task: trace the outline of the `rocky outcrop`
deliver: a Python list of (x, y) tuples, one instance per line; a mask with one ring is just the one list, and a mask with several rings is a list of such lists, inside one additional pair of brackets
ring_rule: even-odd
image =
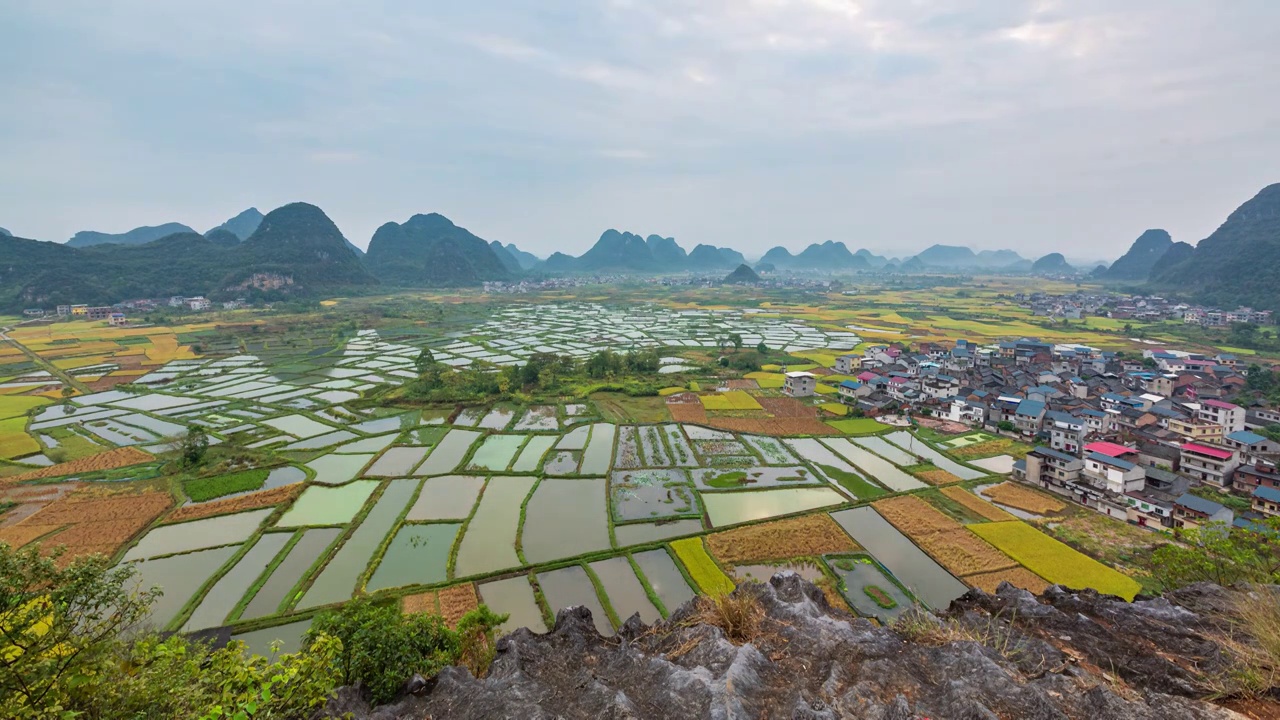
[(760, 624), (747, 643), (732, 643), (704, 608), (686, 604), (668, 620), (646, 628), (633, 616), (613, 639), (599, 636), (585, 607), (562, 609), (550, 634), (536, 635), (523, 628), (499, 641), (497, 656), (487, 677), (477, 680), (462, 668), (449, 668), (430, 681), (412, 684), (417, 692), (392, 705), (370, 709), (347, 687), (326, 708), (325, 716), (371, 720), (467, 718), (766, 718), (916, 720), (1023, 718), (1111, 720), (1240, 718), (1244, 716), (1201, 699), (1209, 693), (1208, 679), (1226, 670), (1229, 659), (1212, 637), (1216, 628), (1205, 609), (1223, 601), (1221, 588), (1196, 588), (1173, 598), (1127, 603), (1116, 598), (1052, 588), (1039, 598), (1005, 584), (992, 596), (976, 590), (961, 598), (939, 619), (923, 614), (900, 627), (884, 628), (831, 607), (819, 589), (790, 572), (777, 574), (767, 585), (746, 584), (735, 592), (757, 595)]

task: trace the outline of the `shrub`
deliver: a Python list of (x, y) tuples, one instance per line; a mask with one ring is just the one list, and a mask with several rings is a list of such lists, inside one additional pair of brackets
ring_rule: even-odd
[(342, 642), (336, 660), (340, 683), (350, 685), (359, 684), (374, 703), (385, 703), (392, 700), (413, 673), (431, 677), (448, 665), (462, 660), (474, 674), (483, 674), (492, 658), (495, 630), (508, 616), (495, 614), (483, 606), (467, 613), (459, 623), (459, 631), (450, 630), (440, 616), (427, 613), (404, 615), (396, 603), (376, 603), (366, 598), (358, 598), (337, 609), (317, 616), (307, 634), (308, 644), (327, 634)]

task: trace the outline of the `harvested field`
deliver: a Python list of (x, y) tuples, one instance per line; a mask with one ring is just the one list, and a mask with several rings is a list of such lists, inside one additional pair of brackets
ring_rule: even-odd
[(0, 542), (6, 543), (15, 548), (21, 547), (41, 537), (58, 529), (57, 525), (20, 525), (0, 528)]
[(0, 482), (16, 482), (109, 470), (154, 461), (154, 456), (134, 447), (122, 447), (83, 458), (0, 479)]
[(1006, 581), (1015, 586), (1037, 594), (1041, 593), (1051, 585), (1039, 576), (1022, 567), (1017, 567), (1012, 569), (971, 575), (964, 578), (965, 583), (989, 593), (994, 593), (1001, 582)]
[(77, 493), (55, 501), (20, 523), (0, 531), (0, 540), (4, 540), (10, 533), (17, 534), (35, 532), (40, 536), (59, 527), (66, 527), (42, 547), (65, 546), (67, 551), (63, 558), (63, 563), (80, 556), (96, 553), (111, 555), (172, 505), (172, 499), (167, 493), (146, 492), (141, 494), (96, 496)]
[(1066, 508), (1065, 503), (1012, 481), (1007, 481), (983, 491), (985, 495), (993, 501), (1024, 511), (1042, 515), (1060, 512)]
[(749, 379), (732, 379), (725, 381), (724, 386), (730, 390), (751, 390), (758, 389), (759, 385), (756, 381)]
[(178, 508), (164, 520), (165, 524), (180, 522), (281, 504), (292, 500), (307, 486), (303, 482), (231, 498)]
[(901, 531), (914, 539), (932, 534), (951, 532), (964, 527), (925, 501), (913, 495), (905, 495), (873, 503), (873, 507), (887, 520)]
[(713, 554), (724, 564), (778, 560), (827, 554), (854, 552), (861, 549), (827, 513), (759, 524), (707, 535), (707, 544)]
[(999, 439), (990, 441), (978, 443), (955, 449), (949, 449), (949, 453), (954, 457), (961, 460), (965, 460), (990, 457), (992, 456), (1006, 454), (1016, 458), (1024, 457), (1029, 448), (1023, 444), (1011, 439)]
[(992, 521), (1004, 521), (1017, 519), (1009, 513), (982, 499), (962, 487), (949, 487), (941, 490), (941, 493), (979, 516)]
[(1017, 562), (970, 532), (962, 525), (916, 496), (902, 496), (873, 503), (873, 507), (887, 520), (951, 573), (959, 577), (1017, 567)]
[(401, 600), (401, 605), (402, 611), (406, 614), (426, 613), (435, 614), (439, 613), (439, 606), (438, 593), (434, 591), (404, 596)]
[(923, 471), (913, 473), (914, 476), (923, 481), (935, 486), (947, 485), (961, 481), (962, 479), (945, 470), (939, 469)]
[(455, 626), (466, 613), (478, 607), (479, 599), (474, 583), (465, 583), (441, 589), (438, 593), (438, 599), (441, 615), (449, 626)]
[(707, 416), (705, 408), (700, 404), (672, 403), (668, 403), (667, 408), (671, 416), (673, 421), (680, 423), (707, 424)]
[(816, 419), (796, 418), (770, 418), (766, 419), (719, 417), (712, 417), (699, 422), (710, 427), (736, 432), (780, 436), (809, 435), (837, 435), (839, 431)]
[(951, 572), (961, 578), (974, 574), (986, 573), (1019, 567), (1017, 561), (1004, 554), (982, 539), (969, 532), (957, 524), (957, 530), (913, 539), (930, 555)]

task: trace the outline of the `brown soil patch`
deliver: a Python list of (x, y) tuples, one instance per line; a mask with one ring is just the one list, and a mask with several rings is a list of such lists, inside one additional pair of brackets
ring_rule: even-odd
[(451, 627), (455, 627), (465, 614), (479, 607), (479, 599), (474, 583), (465, 583), (442, 589), (438, 593), (440, 612), (446, 623)]
[(922, 471), (913, 473), (915, 477), (925, 482), (935, 486), (945, 485), (961, 481), (961, 478), (941, 469), (934, 469), (936, 470)]
[(402, 611), (407, 614), (416, 614), (420, 613), (439, 614), (439, 608), (438, 593), (432, 591), (422, 593), (404, 596), (401, 602)]
[(967, 432), (972, 428), (962, 424), (936, 418), (921, 416), (913, 416), (913, 419), (921, 426), (933, 429), (943, 433), (952, 434), (959, 434)]
[(856, 551), (861, 548), (826, 513), (760, 524), (711, 534), (706, 537), (708, 547), (721, 563), (732, 564), (776, 560)]
[(1009, 480), (1001, 484), (985, 489), (983, 493), (993, 501), (1024, 511), (1042, 515), (1060, 512), (1066, 508), (1065, 503)]
[(720, 417), (711, 417), (701, 422), (709, 427), (736, 432), (777, 436), (810, 435), (841, 435), (840, 431), (816, 419), (796, 418), (775, 418), (767, 419)]
[(8, 528), (0, 529), (0, 540), (5, 540), (7, 536), (36, 532), (38, 536), (62, 526), (68, 527), (40, 544), (45, 549), (64, 545), (67, 550), (62, 559), (63, 564), (77, 557), (98, 553), (110, 556), (172, 505), (172, 499), (167, 493), (147, 492), (142, 494), (98, 496), (79, 493), (57, 500), (25, 520)]
[(1005, 521), (1018, 519), (1011, 514), (995, 506), (961, 487), (948, 487), (940, 491), (943, 495), (965, 507), (979, 516), (992, 521)]
[(280, 487), (226, 499), (181, 507), (165, 518), (164, 523), (168, 524), (275, 505), (290, 501), (296, 497), (305, 487), (305, 483), (296, 483)]
[(817, 409), (808, 406), (793, 398), (787, 397), (760, 397), (756, 398), (765, 411), (776, 418), (817, 418)]
[(989, 593), (994, 593), (1000, 583), (1006, 581), (1017, 587), (1039, 594), (1049, 587), (1049, 583), (1037, 575), (1022, 567), (1012, 569), (971, 575), (964, 578), (965, 582), (973, 587), (981, 589)]
[(16, 482), (108, 470), (145, 463), (154, 460), (153, 456), (139, 449), (132, 447), (123, 447), (79, 459), (0, 479), (4, 483)]
[(880, 514), (947, 570), (958, 577), (1019, 567), (1014, 560), (966, 529), (960, 524), (918, 497), (908, 495), (877, 502), (872, 505)]
[(681, 423), (704, 424), (707, 422), (707, 415), (704, 407), (699, 403), (695, 405), (686, 403), (672, 403), (668, 402), (667, 408), (674, 422)]
[(724, 382), (725, 388), (729, 390), (754, 390), (759, 389), (759, 385), (755, 380), (749, 379), (731, 379)]

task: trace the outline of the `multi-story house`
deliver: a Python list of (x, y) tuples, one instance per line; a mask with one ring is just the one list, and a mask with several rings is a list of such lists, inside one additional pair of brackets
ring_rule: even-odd
[(1034, 436), (1040, 431), (1046, 411), (1045, 402), (1027, 399), (1020, 402), (1014, 412), (1013, 421), (1019, 432), (1028, 436)]
[(838, 374), (852, 374), (861, 367), (861, 358), (857, 356), (847, 354), (836, 357), (835, 369)]
[(1169, 418), (1166, 425), (1167, 429), (1190, 442), (1203, 443), (1219, 443), (1223, 437), (1223, 427), (1219, 424), (1205, 421), (1198, 418), (1180, 418)]
[(1068, 485), (1077, 481), (1083, 468), (1083, 462), (1080, 458), (1043, 446), (1037, 446), (1024, 459), (1014, 462), (1013, 477), (1018, 480), (1042, 487), (1064, 495), (1071, 495)]
[(1280, 517), (1280, 489), (1262, 486), (1253, 489), (1251, 500), (1251, 506), (1253, 511), (1269, 517)]
[(1273, 455), (1280, 451), (1280, 443), (1263, 436), (1247, 430), (1229, 433), (1222, 441), (1223, 446), (1236, 451), (1240, 456), (1243, 463), (1253, 462), (1265, 455)]
[(872, 390), (870, 386), (859, 381), (855, 380), (844, 380), (837, 386), (837, 390), (842, 401), (848, 404), (856, 404), (858, 399), (871, 394)]
[(1231, 473), (1240, 463), (1237, 453), (1226, 448), (1195, 443), (1185, 443), (1181, 445), (1180, 469), (1183, 473), (1217, 487), (1226, 487)]
[(1223, 426), (1225, 435), (1245, 429), (1245, 410), (1241, 407), (1224, 401), (1211, 399), (1201, 402), (1197, 414), (1200, 419)]
[(1234, 512), (1219, 503), (1187, 493), (1177, 498), (1174, 503), (1173, 522), (1173, 527), (1181, 529), (1200, 527), (1208, 523), (1220, 523), (1228, 527), (1234, 522)]
[(1280, 491), (1280, 472), (1274, 464), (1256, 463), (1252, 465), (1244, 465), (1236, 468), (1232, 480), (1232, 489), (1239, 493), (1250, 496), (1256, 487), (1269, 487)]
[(815, 394), (816, 386), (816, 376), (810, 373), (802, 371), (793, 371), (785, 374), (783, 390), (784, 394), (793, 397), (807, 397)]
[(946, 417), (950, 420), (975, 426), (981, 426), (985, 424), (987, 411), (986, 405), (978, 401), (974, 401), (964, 398), (956, 397), (951, 399)]
[(1050, 445), (1053, 449), (1076, 455), (1080, 451), (1086, 431), (1084, 420), (1061, 411), (1047, 411), (1044, 420), (1045, 429), (1049, 432)]
[(1122, 494), (1143, 489), (1145, 482), (1145, 468), (1127, 460), (1112, 456), (1099, 452), (1090, 452), (1084, 457), (1083, 477), (1087, 479), (1094, 485), (1114, 494)]

